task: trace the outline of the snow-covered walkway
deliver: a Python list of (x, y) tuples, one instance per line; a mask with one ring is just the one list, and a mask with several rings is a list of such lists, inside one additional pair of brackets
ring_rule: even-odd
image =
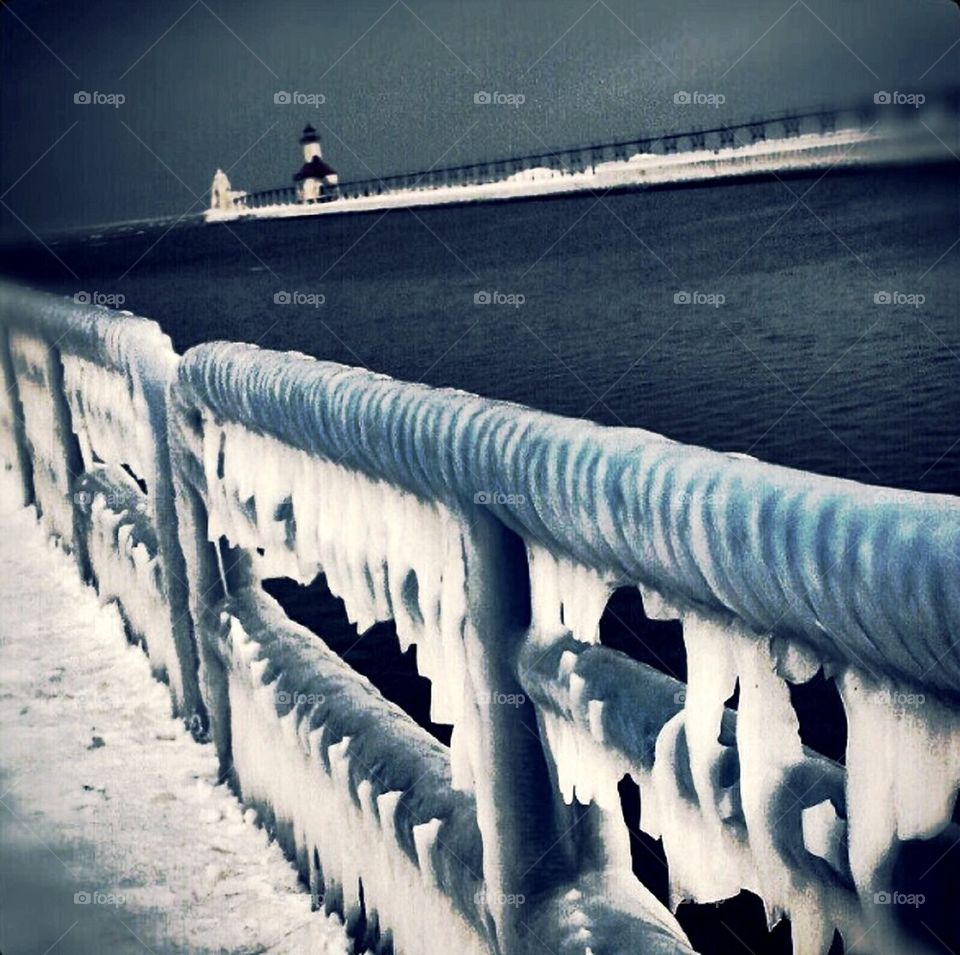
[(144, 653), (126, 643), (118, 616), (112, 607), (100, 607), (94, 592), (81, 585), (71, 559), (46, 542), (30, 511), (15, 508), (9, 476), (0, 471), (0, 949), (4, 955), (86, 953), (191, 952), (345, 953), (348, 944), (340, 922), (310, 911), (310, 900), (281, 854), (224, 786), (216, 785), (217, 766), (212, 747), (197, 745), (171, 715), (168, 691), (152, 679)]

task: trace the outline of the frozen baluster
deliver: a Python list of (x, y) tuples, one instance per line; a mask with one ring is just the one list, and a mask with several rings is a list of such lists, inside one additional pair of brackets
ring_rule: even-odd
[[(568, 877), (564, 831), (554, 810), (553, 791), (533, 707), (523, 694), (511, 662), (527, 632), (528, 605), (516, 585), (527, 574), (526, 555), (518, 540), (479, 505), (465, 526), (464, 543), (467, 613), (464, 635), (466, 664), (479, 718), (476, 734), (477, 763), (473, 767), (478, 822), (483, 842), (483, 874), (501, 948), (505, 955), (523, 950), (519, 908), (506, 904), (507, 897), (534, 896), (533, 888), (544, 890), (553, 879)], [(522, 701), (519, 705), (482, 705), (500, 693)]]
[[(688, 611), (683, 616), (683, 633), (687, 654), (687, 684), (684, 694), (683, 720), (691, 775), (699, 804), (699, 830), (696, 848), (702, 860), (695, 885), (687, 885), (687, 891), (692, 890), (698, 902), (715, 901), (736, 895), (742, 885), (749, 883), (752, 874), (744, 870), (743, 852), (734, 851), (727, 843), (731, 834), (725, 827), (721, 814), (723, 793), (717, 787), (717, 767), (727, 748), (719, 742), (726, 701), (733, 695), (737, 682), (737, 668), (727, 622), (715, 616)], [(719, 858), (725, 858), (724, 864), (716, 864)]]
[(799, 720), (793, 708), (787, 683), (777, 674), (778, 664), (768, 639), (737, 629), (734, 643), (740, 676), (740, 697), (737, 722), (737, 739), (740, 758), (741, 799), (760, 890), (770, 928), (786, 915), (792, 919), (794, 952), (798, 955), (820, 955), (828, 949), (834, 932), (834, 916), (818, 886), (811, 885), (787, 865), (778, 848), (779, 827), (794, 824), (794, 818), (773, 815), (789, 769), (801, 763), (804, 757), (799, 733)]

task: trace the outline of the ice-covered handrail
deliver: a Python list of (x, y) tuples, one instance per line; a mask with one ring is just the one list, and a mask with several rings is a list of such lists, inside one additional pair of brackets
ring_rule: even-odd
[(0, 282), (0, 360), (7, 410), (16, 445), (8, 463), (22, 471), (25, 503), (35, 503), (55, 532), (74, 549), (83, 574), (97, 584), (103, 598), (117, 600), (133, 638), (148, 642), (155, 672), (169, 682), (176, 710), (186, 718), (204, 719), (195, 678), (196, 663), (187, 605), (187, 587), (181, 552), (176, 543), (176, 517), (167, 440), (166, 393), (175, 376), (178, 356), (156, 321)]
[(0, 313), (6, 326), (33, 331), (61, 349), (116, 371), (141, 370), (152, 377), (171, 377), (178, 359), (169, 339), (156, 322), (125, 312), (119, 312), (97, 305), (82, 303), (0, 282)]
[(180, 364), (179, 375), (220, 418), (239, 423), (428, 499), (472, 506), (478, 493), (504, 523), (556, 554), (710, 610), (733, 614), (757, 632), (773, 632), (809, 642), (826, 658), (879, 669), (956, 698), (960, 691), (960, 502), (956, 498), (870, 487), (682, 445), (643, 430), (601, 427), (447, 389), (436, 389), (298, 355), (274, 353), (244, 344), (210, 343), (189, 350)]

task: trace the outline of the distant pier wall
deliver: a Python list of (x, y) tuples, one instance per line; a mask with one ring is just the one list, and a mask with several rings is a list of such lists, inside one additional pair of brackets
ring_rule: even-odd
[(239, 193), (224, 208), (218, 192), (205, 216), (208, 223), (247, 218), (280, 218), (554, 196), (590, 191), (652, 188), (738, 179), (747, 176), (783, 176), (805, 171), (860, 166), (951, 161), (960, 149), (960, 98), (953, 92), (923, 103), (923, 109), (873, 102), (854, 109), (812, 111), (616, 142), (605, 142), (521, 156), (339, 183), (335, 197), (301, 202), (294, 186)]

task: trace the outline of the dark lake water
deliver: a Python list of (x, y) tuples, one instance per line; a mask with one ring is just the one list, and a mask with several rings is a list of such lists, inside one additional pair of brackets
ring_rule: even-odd
[[(184, 223), (168, 232), (156, 225), (62, 239), (48, 251), (6, 249), (1, 269), (58, 291), (124, 295), (126, 307), (161, 322), (179, 349), (213, 338), (244, 340), (372, 368), (402, 378), (452, 386), (598, 422), (645, 427), (677, 439), (815, 471), (926, 491), (960, 492), (960, 245), (960, 192), (955, 165), (808, 176), (724, 185), (434, 209), (212, 226)], [(487, 292), (494, 302), (476, 305), (476, 293)], [(295, 301), (278, 305), (279, 292)]]

